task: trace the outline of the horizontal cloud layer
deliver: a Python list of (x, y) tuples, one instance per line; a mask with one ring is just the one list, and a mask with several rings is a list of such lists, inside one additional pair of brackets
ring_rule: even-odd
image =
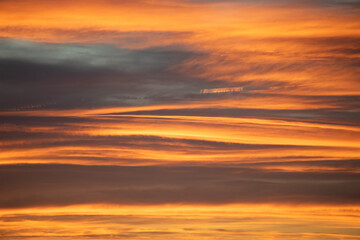
[(356, 173), (329, 172), (325, 173), (307, 172), (288, 172), (268, 171), (238, 167), (148, 167), (120, 167), (60, 165), (5, 165), (0, 167), (1, 181), (1, 192), (7, 192), (0, 199), (0, 206), (4, 208), (99, 203), (106, 203), (127, 205), (138, 204), (191, 203), (212, 204), (237, 203), (270, 203), (307, 204), (311, 203), (322, 204), (356, 204), (359, 197), (357, 189), (360, 179), (360, 175)]

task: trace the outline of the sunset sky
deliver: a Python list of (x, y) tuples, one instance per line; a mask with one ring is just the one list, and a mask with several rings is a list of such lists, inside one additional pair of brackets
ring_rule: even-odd
[(183, 240), (288, 240), (351, 240), (360, 238), (360, 0), (68, 0), (56, 1), (42, 0), (0, 0), (0, 240), (127, 239)]

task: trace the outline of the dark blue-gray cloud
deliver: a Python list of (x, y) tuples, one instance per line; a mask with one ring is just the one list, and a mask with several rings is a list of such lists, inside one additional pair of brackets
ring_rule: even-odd
[(322, 204), (358, 204), (360, 199), (359, 190), (360, 177), (359, 173), (327, 172), (290, 172), (264, 171), (250, 168), (232, 167), (158, 167), (154, 166), (144, 167), (87, 166), (67, 165), (2, 165), (0, 169), (0, 208), (81, 204), (86, 203), (138, 204), (190, 203), (213, 204), (236, 203), (272, 203), (305, 204), (313, 203)]
[[(243, 67), (225, 72), (229, 78), (240, 78), (249, 74), (270, 74), (276, 72), (285, 72), (293, 74), (315, 68), (321, 69), (325, 67), (334, 66), (334, 75), (340, 69), (354, 70), (358, 65), (358, 59), (354, 57), (348, 58), (358, 52), (358, 37), (343, 37), (283, 38), (270, 38), (265, 41), (283, 42), (320, 47), (320, 52), (309, 53), (309, 59), (305, 61), (280, 61), (271, 63), (263, 62), (248, 62), (241, 60), (253, 56), (261, 56), (265, 52), (238, 52), (240, 58), (234, 59), (226, 57), (213, 56), (209, 53), (196, 51), (188, 46), (184, 45), (171, 45), (163, 47), (153, 47), (135, 50), (103, 44), (60, 44), (40, 43), (4, 38), (0, 40), (0, 110), (53, 109), (92, 108), (108, 106), (140, 105), (168, 103), (187, 100), (214, 100), (228, 98), (233, 98), (237, 100), (260, 97), (271, 94), (271, 88), (291, 90), (304, 87), (299, 84), (267, 79), (243, 80), (237, 84), (245, 89), (241, 94), (225, 95), (210, 94), (206, 96), (199, 94), (200, 90), (205, 88), (232, 87), (234, 83), (217, 80), (217, 73), (204, 77), (200, 76), (213, 67), (238, 65)], [(345, 117), (358, 107), (357, 100), (358, 96), (317, 96), (313, 96), (296, 96), (301, 101), (309, 101), (337, 104), (341, 107), (345, 107), (344, 112), (332, 114)], [(143, 39), (151, 39), (150, 33), (135, 32), (131, 33), (111, 33), (115, 34), (124, 34), (130, 38)], [(324, 50), (341, 55), (314, 59), (310, 57), (322, 54)], [(181, 67), (182, 63), (196, 59), (204, 59), (184, 69)], [(176, 33), (153, 33), (169, 38)], [(207, 56), (212, 60), (212, 64), (206, 63)], [(281, 53), (274, 52), (270, 54), (281, 56)], [(253, 93), (259, 90), (267, 94)], [(98, 35), (109, 34), (99, 31)], [(281, 96), (274, 93), (274, 97)]]
[(5, 109), (74, 108), (81, 108), (121, 105), (141, 105), (156, 102), (156, 98), (168, 95), (181, 98), (184, 94), (200, 91), (201, 86), (210, 86), (203, 82), (198, 82), (193, 79), (171, 71), (169, 68), (199, 54), (191, 51), (164, 47), (160, 48), (149, 48), (141, 50), (132, 50), (113, 47), (109, 45), (49, 44), (28, 42), (16, 40), (3, 39), (0, 44), (1, 55), (0, 60), (0, 108)]

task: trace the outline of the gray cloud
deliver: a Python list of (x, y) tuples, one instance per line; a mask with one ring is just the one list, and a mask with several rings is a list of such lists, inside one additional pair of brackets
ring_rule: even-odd
[[(267, 95), (254, 93), (255, 89), (270, 93), (272, 88), (292, 90), (302, 87), (295, 83), (258, 79), (251, 81), (240, 81), (239, 86), (245, 89), (240, 95), (217, 95), (211, 94), (207, 96), (199, 94), (200, 89), (222, 87), (233, 87), (231, 84), (217, 79), (217, 74), (205, 77), (200, 75), (213, 67), (232, 65), (243, 66), (233, 70), (229, 70), (226, 75), (237, 78), (247, 74), (256, 74), (278, 72), (286, 72), (293, 73), (315, 69), (328, 71), (330, 64), (335, 72), (346, 69), (354, 70), (358, 63), (356, 58), (346, 58), (358, 51), (356, 44), (358, 37), (315, 37), (313, 38), (271, 38), (264, 41), (289, 42), (306, 46), (320, 46), (320, 51), (327, 51), (341, 56), (331, 56), (326, 59), (301, 61), (282, 61), (269, 63), (265, 62), (248, 62), (241, 60), (251, 56), (261, 56), (265, 52), (239, 52), (239, 58), (233, 59), (225, 57), (213, 56), (209, 53), (197, 52), (187, 46), (174, 46), (156, 47), (134, 50), (103, 44), (61, 44), (39, 43), (2, 38), (0, 44), (0, 110), (91, 108), (107, 106), (140, 105), (159, 103), (168, 103), (186, 100), (214, 100), (228, 98), (241, 99), (261, 97)], [(359, 96), (298, 96), (299, 101), (309, 100), (334, 104), (348, 108), (342, 112), (326, 113), (338, 118), (352, 119), (358, 113), (348, 110), (359, 107), (353, 99)], [(125, 38), (152, 39), (151, 33), (133, 32), (131, 33), (111, 33), (115, 34), (125, 34)], [(184, 67), (182, 63), (193, 59), (197, 60), (190, 66)], [(291, 111), (298, 116), (310, 114), (312, 118), (314, 113), (304, 113)], [(168, 37), (175, 33), (160, 33), (152, 33)], [(288, 112), (284, 117), (289, 117), (293, 113)], [(212, 63), (206, 62), (209, 57)], [(317, 55), (322, 52), (310, 53)], [(273, 93), (273, 97), (280, 96)], [(178, 33), (187, 35), (191, 33)], [(98, 35), (104, 34), (100, 31)]]
[(61, 165), (2, 165), (0, 169), (0, 207), (4, 208), (77, 204), (86, 203), (142, 204), (187, 203), (218, 204), (231, 203), (273, 203), (306, 204), (312, 203), (327, 204), (349, 204), (358, 203), (360, 198), (358, 186), (360, 179), (360, 175), (355, 173), (286, 172), (264, 171), (249, 168), (203, 167), (120, 167)]
[(138, 50), (123, 49), (104, 45), (54, 44), (37, 43), (3, 39), (0, 44), (0, 50), (2, 54), (0, 58), (0, 108), (4, 109), (73, 108), (147, 104), (156, 102), (156, 97), (171, 95), (180, 97), (191, 92), (197, 92), (201, 84), (205, 87), (209, 85), (181, 75), (170, 70), (169, 68), (199, 54), (194, 52), (163, 47)]
[(178, 61), (186, 59), (191, 53), (185, 50), (176, 50), (169, 47), (150, 48), (141, 50), (134, 50), (123, 48), (115, 48), (114, 46), (103, 44), (66, 44), (44, 43), (40, 43), (18, 40), (3, 38), (0, 43), (1, 59), (5, 59), (27, 61), (34, 63), (51, 65), (55, 64), (76, 66), (80, 68), (103, 67), (114, 69), (127, 73), (134, 73), (156, 71), (170, 66)]

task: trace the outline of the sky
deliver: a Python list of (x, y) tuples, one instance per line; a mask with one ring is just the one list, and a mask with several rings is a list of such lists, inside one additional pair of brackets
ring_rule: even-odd
[(226, 240), (252, 239), (353, 240), (360, 238), (360, 0), (317, 0), (309, 1), (291, 0), (76, 0), (49, 1), (43, 0), (0, 0), (0, 239), (41, 240), (85, 239)]

